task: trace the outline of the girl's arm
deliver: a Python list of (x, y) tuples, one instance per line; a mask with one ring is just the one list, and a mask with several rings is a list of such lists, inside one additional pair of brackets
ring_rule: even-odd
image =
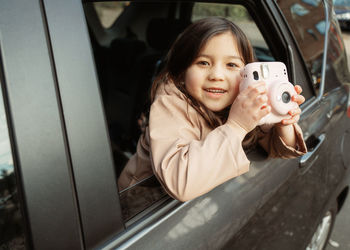
[(247, 132), (239, 126), (225, 124), (214, 129), (205, 136), (208, 130), (195, 110), (187, 104), (185, 100), (168, 95), (158, 97), (152, 105), (151, 109), (149, 126), (150, 130), (150, 139), (151, 155), (153, 170), (155, 174), (170, 195), (181, 201), (186, 201), (197, 197), (208, 192), (214, 188), (230, 179), (240, 175), (248, 171), (250, 162), (248, 160), (242, 148), (242, 140)]
[[(291, 118), (282, 120), (280, 124), (276, 124), (276, 130), (279, 135), (288, 146), (293, 147), (298, 147), (298, 141), (296, 137), (295, 130), (293, 124), (295, 124), (299, 121), (301, 112), (301, 110), (299, 107), (295, 109), (288, 112)], [(297, 95), (292, 97), (292, 101), (293, 101), (297, 102), (299, 106), (300, 105), (305, 101), (305, 98), (301, 95), (299, 94), (302, 92), (302, 88), (298, 85), (296, 85), (295, 88)]]
[(277, 125), (271, 128), (272, 129), (264, 134), (259, 141), (259, 143), (269, 155), (269, 157), (276, 158), (293, 158), (301, 156), (305, 154), (307, 150), (303, 137), (302, 131), (300, 127), (297, 123), (288, 126), (288, 134), (284, 136), (278, 129)]

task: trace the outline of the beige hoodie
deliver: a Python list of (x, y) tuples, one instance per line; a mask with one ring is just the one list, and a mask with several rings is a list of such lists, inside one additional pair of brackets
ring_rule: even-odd
[[(242, 144), (248, 147), (258, 141), (268, 153), (270, 157), (292, 158), (300, 156), (307, 152), (300, 127), (294, 123), (298, 144), (298, 149), (287, 146), (275, 132), (274, 127), (266, 134), (258, 127), (254, 130), (255, 137), (245, 138), (246, 132), (242, 129), (235, 129), (226, 124), (220, 126), (214, 129), (209, 128), (200, 114), (192, 107), (188, 103), (183, 93), (177, 89), (173, 82), (161, 86), (158, 91), (155, 100), (151, 106), (149, 120), (149, 126), (139, 140), (136, 153), (130, 159), (118, 180), (118, 185), (120, 191), (154, 174), (170, 196), (181, 201), (186, 201), (197, 197), (208, 192), (217, 186), (248, 171), (250, 163), (245, 154)], [(258, 140), (251, 139), (258, 138)]]

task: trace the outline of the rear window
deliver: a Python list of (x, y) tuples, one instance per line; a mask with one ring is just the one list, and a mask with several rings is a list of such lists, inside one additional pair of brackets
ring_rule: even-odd
[(13, 161), (10, 143), (7, 121), (4, 106), (1, 88), (2, 83), (0, 78), (0, 249), (25, 249), (24, 232), (23, 228), (24, 226), (22, 214), (20, 208), (20, 204), (18, 194), (18, 190), (15, 176), (16, 172)]

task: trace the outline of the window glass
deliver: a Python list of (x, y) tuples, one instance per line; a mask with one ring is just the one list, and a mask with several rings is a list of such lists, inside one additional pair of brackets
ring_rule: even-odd
[(259, 61), (273, 61), (275, 60), (270, 51), (261, 33), (256, 24), (251, 17), (245, 7), (241, 5), (229, 4), (205, 3), (195, 3), (192, 14), (192, 21), (194, 21), (205, 17), (212, 16), (219, 16), (224, 17), (232, 21), (240, 27), (245, 33), (253, 46), (256, 58)]
[(20, 205), (18, 197), (18, 192), (16, 184), (15, 172), (11, 150), (9, 137), (6, 117), (5, 114), (1, 89), (0, 87), (0, 249), (24, 249), (25, 247), (24, 239), (23, 220), (20, 209)]
[(318, 93), (321, 80), (322, 62), (324, 50), (324, 40), (326, 23), (325, 22), (325, 12), (323, 4), (320, 0), (300, 0), (296, 1), (288, 0), (276, 0), (285, 17), (295, 37), (310, 73), (315, 91)]
[(99, 2), (93, 3), (95, 9), (101, 24), (104, 28), (109, 28), (115, 21), (123, 11), (129, 4), (131, 2), (125, 1), (123, 2)]
[(334, 0), (333, 3), (334, 1), (334, 5), (339, 6), (345, 6), (350, 7), (350, 3), (349, 0)]
[[(110, 138), (116, 172), (123, 217), (126, 222), (162, 198), (166, 197), (166, 193), (154, 176), (148, 161), (143, 162), (147, 170), (137, 179), (130, 179), (131, 173), (135, 170), (131, 168), (138, 160), (135, 155), (139, 138), (143, 136), (147, 122), (148, 99), (150, 86), (160, 64), (173, 40), (187, 26), (175, 17), (177, 4), (173, 2), (148, 3), (144, 2), (118, 2), (119, 5), (126, 6), (119, 14), (106, 12), (110, 17), (118, 16), (113, 24), (106, 33), (97, 32), (96, 21), (90, 11), (96, 11), (96, 3), (85, 3), (84, 9), (89, 27), (91, 40), (102, 97)], [(109, 4), (113, 5), (118, 3), (110, 2)], [(113, 11), (118, 10), (114, 7)]]
[[(97, 3), (85, 3), (84, 8), (90, 33), (91, 40), (102, 97), (111, 143), (116, 172), (118, 177), (119, 194), (124, 220), (128, 221), (161, 199), (167, 197), (166, 193), (153, 174), (148, 152), (140, 145), (147, 146), (147, 141), (144, 136), (148, 121), (149, 95), (152, 82), (163, 65), (164, 59), (170, 47), (180, 33), (191, 23), (201, 18), (220, 15), (230, 19), (237, 23), (246, 33), (253, 45), (256, 56), (260, 61), (270, 61), (275, 60), (259, 30), (245, 8), (239, 5), (167, 1), (155, 2), (136, 1), (138, 2), (118, 2), (118, 6), (128, 6), (122, 9), (114, 7), (109, 10), (119, 13), (104, 12), (111, 20), (116, 16), (114, 23), (108, 30), (100, 31), (96, 25), (96, 14)], [(138, 171), (138, 178), (133, 177), (134, 172)], [(109, 2), (110, 6), (116, 6), (115, 2)]]

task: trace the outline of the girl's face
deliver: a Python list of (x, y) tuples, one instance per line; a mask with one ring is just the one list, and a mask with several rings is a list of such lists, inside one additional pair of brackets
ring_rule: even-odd
[(210, 111), (220, 111), (233, 103), (239, 92), (239, 84), (241, 79), (240, 70), (245, 65), (237, 48), (235, 37), (229, 32), (225, 32), (211, 38), (203, 47), (199, 54), (190, 67), (186, 70), (185, 77), (185, 86), (190, 95), (207, 107)]

